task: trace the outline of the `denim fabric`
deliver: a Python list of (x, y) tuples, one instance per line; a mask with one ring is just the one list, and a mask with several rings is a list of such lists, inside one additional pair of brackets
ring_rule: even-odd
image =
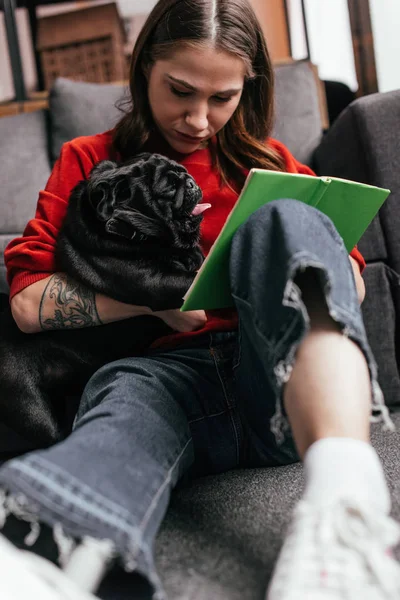
[(309, 319), (294, 279), (297, 272), (311, 267), (317, 269), (331, 316), (341, 324), (344, 332), (359, 344), (368, 361), (374, 393), (373, 403), (378, 412), (385, 412), (376, 378), (376, 366), (366, 339), (351, 266), (345, 248), (331, 221), (315, 209), (293, 200), (279, 200), (262, 207), (239, 229), (233, 240), (230, 264), (231, 285), (240, 320), (239, 331), (206, 335), (187, 346), (169, 351), (155, 351), (144, 357), (123, 359), (105, 366), (94, 375), (86, 387), (76, 419), (73, 433), (63, 442), (47, 450), (34, 452), (5, 464), (0, 471), (0, 485), (24, 505), (25, 514), (51, 525), (61, 523), (65, 532), (74, 537), (85, 535), (111, 539), (125, 567), (146, 577), (154, 588), (153, 598), (161, 599), (166, 597), (154, 567), (152, 551), (154, 539), (167, 508), (171, 491), (182, 478), (220, 472), (239, 467), (273, 466), (297, 461), (298, 457), (282, 405), (282, 390), (290, 375), (297, 347), (308, 331)]

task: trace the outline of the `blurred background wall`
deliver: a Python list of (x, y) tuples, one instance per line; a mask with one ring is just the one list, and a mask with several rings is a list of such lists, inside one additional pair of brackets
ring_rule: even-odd
[[(355, 41), (351, 26), (360, 15), (364, 15), (369, 2), (378, 88), (380, 92), (400, 88), (400, 70), (397, 65), (400, 54), (400, 0), (250, 0), (261, 22), (274, 61), (309, 58), (317, 65), (320, 79), (342, 82), (354, 92), (358, 91), (360, 82), (359, 63), (354, 49), (361, 40)], [(38, 80), (35, 63), (32, 37), (26, 8), (28, 0), (13, 0), (17, 7), (16, 18), (25, 84), (28, 92), (38, 89)], [(156, 3), (156, 0), (116, 0), (127, 37), (127, 47), (131, 47), (147, 15)], [(3, 13), (0, 9), (0, 103), (13, 99), (15, 94), (7, 47)], [(51, 0), (37, 1), (36, 15), (39, 20), (47, 16), (107, 3), (111, 0), (89, 0), (51, 4)], [(351, 21), (349, 10), (350, 6), (358, 6), (358, 12), (353, 10)]]

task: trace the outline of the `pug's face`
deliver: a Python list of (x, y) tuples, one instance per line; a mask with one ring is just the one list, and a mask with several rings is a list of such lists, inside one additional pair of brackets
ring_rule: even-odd
[(198, 243), (200, 223), (202, 219), (198, 205), (202, 197), (201, 190), (192, 177), (183, 166), (165, 157), (155, 154), (144, 153), (139, 155), (130, 163), (121, 165), (110, 160), (102, 161), (94, 167), (89, 177), (87, 190), (90, 203), (95, 210), (97, 218), (104, 223), (106, 232), (129, 239), (133, 242), (144, 242), (155, 238), (176, 247), (192, 247)]

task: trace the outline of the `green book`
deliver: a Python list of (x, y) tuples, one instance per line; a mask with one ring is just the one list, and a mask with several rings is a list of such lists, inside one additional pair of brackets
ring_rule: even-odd
[(229, 274), (229, 258), (231, 242), (236, 231), (249, 217), (255, 211), (268, 202), (282, 198), (289, 198), (301, 201), (320, 210), (331, 218), (343, 240), (348, 252), (352, 250), (390, 193), (390, 190), (333, 177), (317, 177), (306, 175), (285, 173), (259, 169), (251, 169), (241, 193), (224, 226), (185, 296), (182, 311), (201, 309), (205, 310), (229, 307), (234, 305), (230, 291)]

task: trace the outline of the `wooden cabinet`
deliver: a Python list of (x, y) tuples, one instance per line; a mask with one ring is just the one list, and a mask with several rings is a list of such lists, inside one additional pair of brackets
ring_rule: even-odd
[(271, 58), (275, 62), (286, 60), (291, 57), (289, 32), (285, 0), (250, 0), (254, 10), (255, 11), (263, 29), (266, 39)]
[(107, 4), (94, 6), (41, 18), (38, 20), (37, 47), (41, 60), (46, 89), (50, 89), (55, 79), (60, 76), (84, 81), (101, 83), (124, 80), (127, 75), (126, 63), (124, 53), (125, 33), (116, 2), (112, 2)]

